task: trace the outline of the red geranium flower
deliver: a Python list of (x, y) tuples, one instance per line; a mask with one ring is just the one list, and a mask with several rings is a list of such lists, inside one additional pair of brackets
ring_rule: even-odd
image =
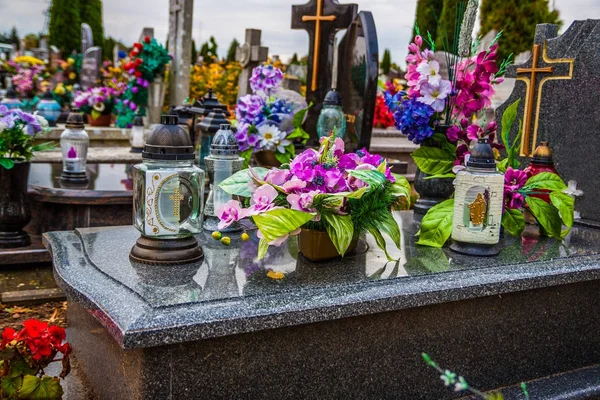
[(9, 343), (16, 338), (17, 334), (17, 332), (12, 328), (8, 327), (4, 329), (2, 333), (0, 345), (0, 349), (2, 349)]
[(48, 331), (48, 327), (47, 323), (34, 319), (30, 319), (23, 322), (26, 333), (31, 338), (37, 338), (41, 336)]
[(62, 342), (66, 339), (66, 334), (65, 329), (62, 328), (58, 326), (50, 326), (49, 329), (49, 334), (51, 338), (52, 343), (56, 346), (60, 346)]
[(134, 75), (137, 77), (141, 77), (142, 75), (141, 71), (135, 71)]
[(137, 43), (137, 42), (133, 44), (133, 46), (138, 52), (142, 50), (143, 49), (143, 45), (141, 43)]
[(149, 36), (145, 36), (143, 40), (144, 40), (144, 42), (149, 44), (151, 40)]

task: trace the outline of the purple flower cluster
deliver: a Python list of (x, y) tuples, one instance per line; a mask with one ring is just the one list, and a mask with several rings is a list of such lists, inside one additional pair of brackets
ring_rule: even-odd
[(110, 113), (112, 110), (112, 106), (114, 102), (115, 90), (109, 87), (98, 87), (96, 88), (90, 88), (84, 92), (78, 92), (75, 97), (74, 102), (75, 106), (87, 113), (91, 112), (92, 109), (102, 113)]
[[(47, 127), (48, 123), (43, 117), (24, 112), (19, 109), (13, 109), (9, 110), (6, 106), (0, 104), (0, 135), (5, 131), (10, 131), (16, 128), (21, 130), (31, 137), (43, 130), (43, 127)], [(2, 142), (2, 138), (0, 136), (0, 142)]]
[(408, 135), (409, 139), (415, 143), (420, 144), (427, 138), (431, 137), (434, 132), (430, 123), (432, 117), (435, 111), (432, 107), (421, 102), (417, 101), (416, 97), (411, 97), (402, 101), (395, 111), (394, 116), (396, 126), (403, 134)]
[(277, 89), (279, 88), (283, 79), (283, 74), (281, 70), (271, 65), (264, 65), (264, 64), (253, 69), (252, 76), (250, 79), (250, 84), (252, 91), (256, 93), (261, 92), (269, 96)]
[(257, 95), (249, 94), (239, 98), (235, 111), (238, 123), (243, 123), (251, 125), (256, 125), (263, 121), (264, 119), (262, 112), (265, 105), (263, 98)]

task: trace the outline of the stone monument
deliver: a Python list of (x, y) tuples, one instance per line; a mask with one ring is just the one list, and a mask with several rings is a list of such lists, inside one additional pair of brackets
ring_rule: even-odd
[[(541, 141), (548, 141), (553, 151), (555, 166), (564, 181), (574, 180), (584, 193), (576, 203), (576, 210), (580, 212), (583, 223), (588, 222), (600, 227), (600, 174), (600, 160), (595, 152), (600, 148), (600, 137), (595, 132), (600, 123), (600, 98), (595, 95), (600, 77), (600, 20), (574, 21), (562, 35), (558, 36), (558, 25), (542, 24), (537, 26), (530, 59), (525, 64), (509, 66), (506, 73), (507, 78), (516, 78), (514, 90), (508, 99), (497, 111), (496, 119), (501, 125), (501, 117), (506, 107), (521, 98), (517, 118), (522, 120), (521, 152), (522, 162), (526, 164)], [(510, 134), (513, 139), (517, 135), (518, 124), (514, 123)]]
[(150, 27), (144, 27), (142, 30), (142, 31), (138, 40), (138, 42), (142, 42), (145, 36), (146, 37), (147, 36), (151, 38), (151, 39), (154, 38), (154, 28)]
[(80, 83), (83, 90), (87, 90), (88, 88), (93, 87), (98, 79), (99, 75), (100, 68), (102, 60), (102, 50), (99, 46), (95, 46), (87, 49), (83, 55), (81, 67), (80, 78)]
[(85, 54), (86, 50), (91, 47), (93, 46), (93, 34), (90, 26), (86, 23), (82, 23), (81, 26), (81, 54)]
[(292, 29), (305, 29), (309, 35), (309, 51), (306, 101), (314, 104), (309, 110), (305, 126), (307, 131), (316, 139), (316, 125), (325, 95), (331, 88), (333, 68), (334, 46), (334, 40), (336, 32), (348, 28), (356, 16), (358, 8), (357, 4), (339, 4), (337, 0), (311, 0), (305, 4), (292, 6), (292, 18), (291, 25)]
[(246, 29), (245, 36), (245, 43), (236, 49), (236, 60), (240, 63), (242, 70), (239, 76), (238, 94), (238, 98), (250, 93), (251, 93), (251, 90), (249, 81), (251, 77), (252, 71), (258, 65), (267, 60), (268, 56), (268, 47), (261, 46), (261, 30), (255, 29)]
[(193, 0), (170, 0), (169, 5), (169, 27), (168, 50), (172, 58), (169, 74), (169, 98), (168, 100), (170, 105), (180, 105), (189, 95), (189, 89), (191, 58), (193, 10)]

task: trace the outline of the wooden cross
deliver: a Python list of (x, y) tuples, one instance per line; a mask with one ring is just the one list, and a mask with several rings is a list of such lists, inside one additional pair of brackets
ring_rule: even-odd
[[(532, 66), (529, 68), (516, 68), (517, 80), (525, 81), (526, 87), (526, 96), (524, 112), (524, 121), (522, 133), (520, 156), (531, 157), (536, 147), (540, 109), (542, 97), (542, 88), (544, 83), (549, 80), (553, 80), (572, 79), (573, 73), (574, 59), (559, 59), (553, 60), (548, 58), (547, 53), (547, 42), (543, 43), (542, 59), (547, 64), (569, 63), (569, 73), (565, 75), (546, 76), (540, 80), (538, 88), (534, 126), (532, 131), (531, 126), (532, 124), (534, 100), (536, 88), (536, 77), (538, 73), (554, 73), (554, 66), (538, 67), (538, 61), (540, 44), (534, 44), (532, 55)], [(529, 76), (518, 76), (520, 74), (529, 74)]]
[(179, 188), (178, 187), (174, 189), (173, 195), (169, 195), (169, 199), (173, 201), (173, 216), (177, 218), (179, 221), (180, 215), (180, 201), (184, 199)]

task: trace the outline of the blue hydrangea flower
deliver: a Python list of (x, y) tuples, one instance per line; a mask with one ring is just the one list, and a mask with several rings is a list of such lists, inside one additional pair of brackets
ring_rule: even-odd
[(434, 111), (432, 107), (416, 100), (416, 96), (403, 101), (397, 108), (394, 113), (395, 125), (403, 134), (408, 135), (408, 138), (416, 144), (420, 144), (427, 138), (431, 137), (434, 132), (430, 125), (430, 120), (434, 113)]

